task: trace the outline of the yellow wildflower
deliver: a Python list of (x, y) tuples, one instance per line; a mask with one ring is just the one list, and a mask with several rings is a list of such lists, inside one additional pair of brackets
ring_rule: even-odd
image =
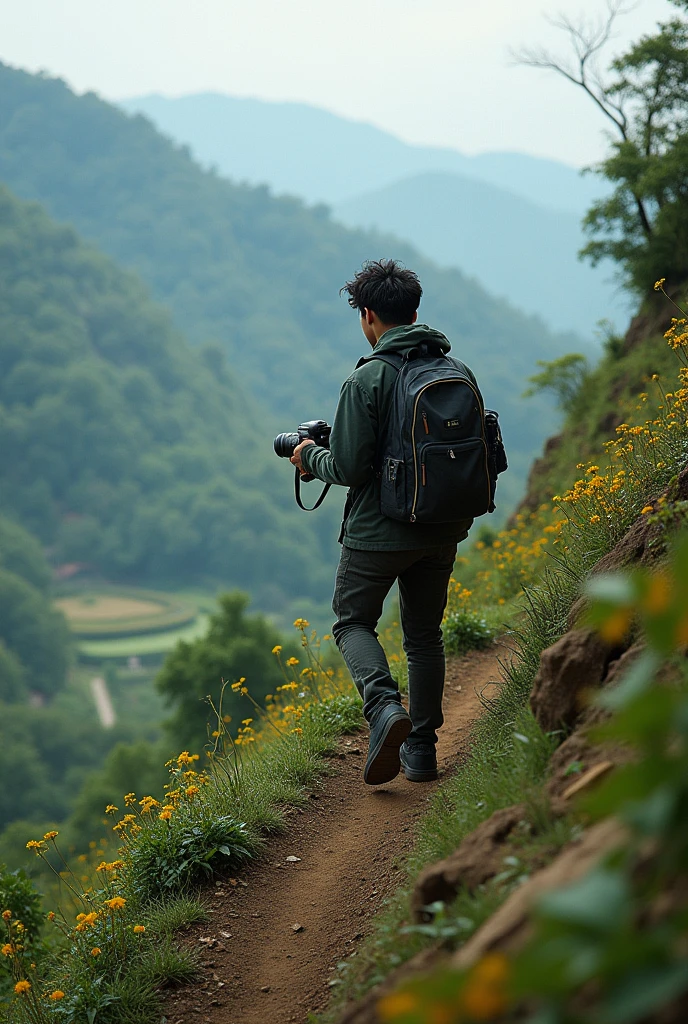
[(53, 830), (46, 833), (43, 838), (47, 841), (53, 840), (59, 835), (58, 831)]
[(627, 634), (631, 624), (632, 614), (630, 608), (619, 608), (613, 612), (601, 626), (599, 629), (600, 636), (609, 644), (615, 644), (620, 642)]
[(127, 807), (132, 806), (136, 803), (136, 795), (133, 791), (129, 793), (124, 796), (124, 802)]
[(12, 916), (12, 914), (11, 910), (7, 909), (2, 912), (2, 917), (6, 922), (10, 920)]
[(49, 999), (53, 1001), (58, 1001), (64, 999), (65, 993), (61, 990), (57, 989), (50, 994)]
[(108, 804), (105, 810), (106, 814), (113, 814), (118, 812), (119, 808), (117, 807), (113, 804)]
[(396, 1021), (419, 1008), (419, 1001), (417, 996), (409, 992), (395, 992), (381, 999), (377, 1004), (377, 1012), (381, 1020), (385, 1022), (392, 1022)]
[(296, 629), (302, 630), (309, 627), (310, 623), (306, 619), (302, 618), (297, 618), (293, 624)]
[(91, 951), (91, 956), (93, 957), (97, 957), (101, 954), (102, 950), (98, 947), (94, 947)]
[(146, 929), (145, 926), (141, 925), (134, 925), (133, 930), (134, 934), (141, 934), (145, 933)]
[(119, 910), (123, 908), (126, 902), (125, 898), (118, 896), (106, 901), (105, 900), (105, 905), (112, 911)]
[(295, 666), (299, 664), (299, 660), (293, 656), (288, 659), (287, 658), (286, 665), (290, 667), (291, 667)]
[(646, 515), (654, 511), (654, 509), (652, 505), (647, 505), (642, 509), (640, 514), (642, 515)]
[(272, 649), (272, 654), (274, 655), (278, 655), (280, 654), (282, 650), (282, 646), (280, 645), (275, 645)]
[(15, 953), (15, 948), (11, 943), (5, 943), (0, 950), (1, 954), (6, 957), (11, 957)]
[(660, 278), (659, 280), (655, 282), (654, 286), (654, 290), (657, 291), (663, 290), (663, 286), (665, 282), (666, 278)]
[(14, 989), (15, 993), (19, 995), (27, 994), (31, 989), (31, 983), (27, 980), (20, 980), (15, 984)]

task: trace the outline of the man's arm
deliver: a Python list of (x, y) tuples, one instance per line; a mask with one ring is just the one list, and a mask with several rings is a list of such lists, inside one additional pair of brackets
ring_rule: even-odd
[(377, 411), (371, 398), (362, 386), (353, 378), (349, 378), (342, 387), (330, 438), (330, 450), (305, 441), (297, 447), (291, 461), (301, 469), (312, 474), (323, 482), (351, 487), (359, 486), (367, 481), (373, 472), (377, 438)]

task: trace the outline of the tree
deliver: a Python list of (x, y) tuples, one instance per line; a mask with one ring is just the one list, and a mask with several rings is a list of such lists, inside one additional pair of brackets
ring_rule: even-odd
[(585, 356), (577, 353), (571, 353), (552, 361), (537, 360), (537, 365), (543, 368), (541, 372), (533, 375), (529, 379), (530, 386), (524, 393), (524, 397), (528, 397), (539, 392), (547, 390), (551, 391), (555, 394), (559, 408), (566, 412), (570, 411), (589, 371), (587, 360)]
[(64, 685), (69, 658), (70, 645), (68, 629), (63, 615), (51, 607), (44, 597), (36, 588), (13, 573), (0, 568), (0, 638), (25, 670), (28, 687), (47, 695), (53, 693)]
[[(213, 712), (205, 698), (210, 695), (217, 702), (223, 680), (232, 683), (244, 677), (253, 699), (261, 700), (283, 681), (279, 665), (271, 652), (273, 647), (282, 642), (279, 634), (263, 615), (245, 615), (249, 598), (245, 595), (234, 591), (219, 598), (220, 611), (212, 617), (207, 635), (192, 642), (180, 642), (166, 660), (155, 684), (175, 713), (167, 724), (177, 748), (198, 751), (208, 739), (208, 728), (213, 726)], [(228, 688), (225, 694), (224, 710), (235, 718), (253, 716), (251, 706), (244, 696)]]
[[(574, 57), (568, 62), (543, 49), (525, 49), (516, 56), (521, 64), (553, 70), (584, 90), (612, 126), (611, 154), (594, 170), (613, 185), (612, 194), (594, 204), (585, 217), (584, 226), (591, 239), (580, 254), (595, 264), (609, 256), (621, 266), (627, 284), (641, 294), (646, 294), (660, 275), (678, 284), (688, 280), (688, 22), (681, 16), (659, 24), (656, 34), (644, 37), (611, 63), (608, 80), (598, 70), (599, 55), (609, 40), (615, 20), (622, 11), (622, 0), (608, 0), (606, 17), (597, 25), (589, 25), (561, 15), (554, 23), (568, 34)], [(670, 0), (676, 7), (688, 12), (688, 0)]]

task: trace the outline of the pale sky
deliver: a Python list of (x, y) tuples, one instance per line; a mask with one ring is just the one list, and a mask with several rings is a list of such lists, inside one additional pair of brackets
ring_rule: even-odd
[[(565, 50), (564, 38), (547, 23), (544, 12), (593, 17), (604, 12), (604, 0), (482, 0), (340, 0), (139, 0), (0, 0), (0, 60), (32, 71), (43, 70), (63, 78), (79, 92), (92, 89), (108, 100), (155, 92), (173, 96), (208, 90), (265, 99), (309, 102), (355, 120), (368, 121), (413, 143), (447, 146), (467, 152), (515, 150), (583, 165), (600, 158), (606, 150), (602, 119), (581, 91), (544, 72), (510, 65), (509, 48), (542, 43)], [(620, 22), (609, 56), (677, 11), (667, 0), (640, 0)]]

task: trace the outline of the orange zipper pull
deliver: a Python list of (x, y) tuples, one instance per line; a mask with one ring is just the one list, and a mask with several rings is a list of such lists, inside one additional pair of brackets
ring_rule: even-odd
[(429, 429), (427, 417), (427, 413), (424, 409), (421, 414), (426, 435), (427, 434), (429, 434)]
[(421, 467), (422, 475), (422, 483), (424, 487), (426, 484), (426, 470), (425, 463), (422, 463)]

